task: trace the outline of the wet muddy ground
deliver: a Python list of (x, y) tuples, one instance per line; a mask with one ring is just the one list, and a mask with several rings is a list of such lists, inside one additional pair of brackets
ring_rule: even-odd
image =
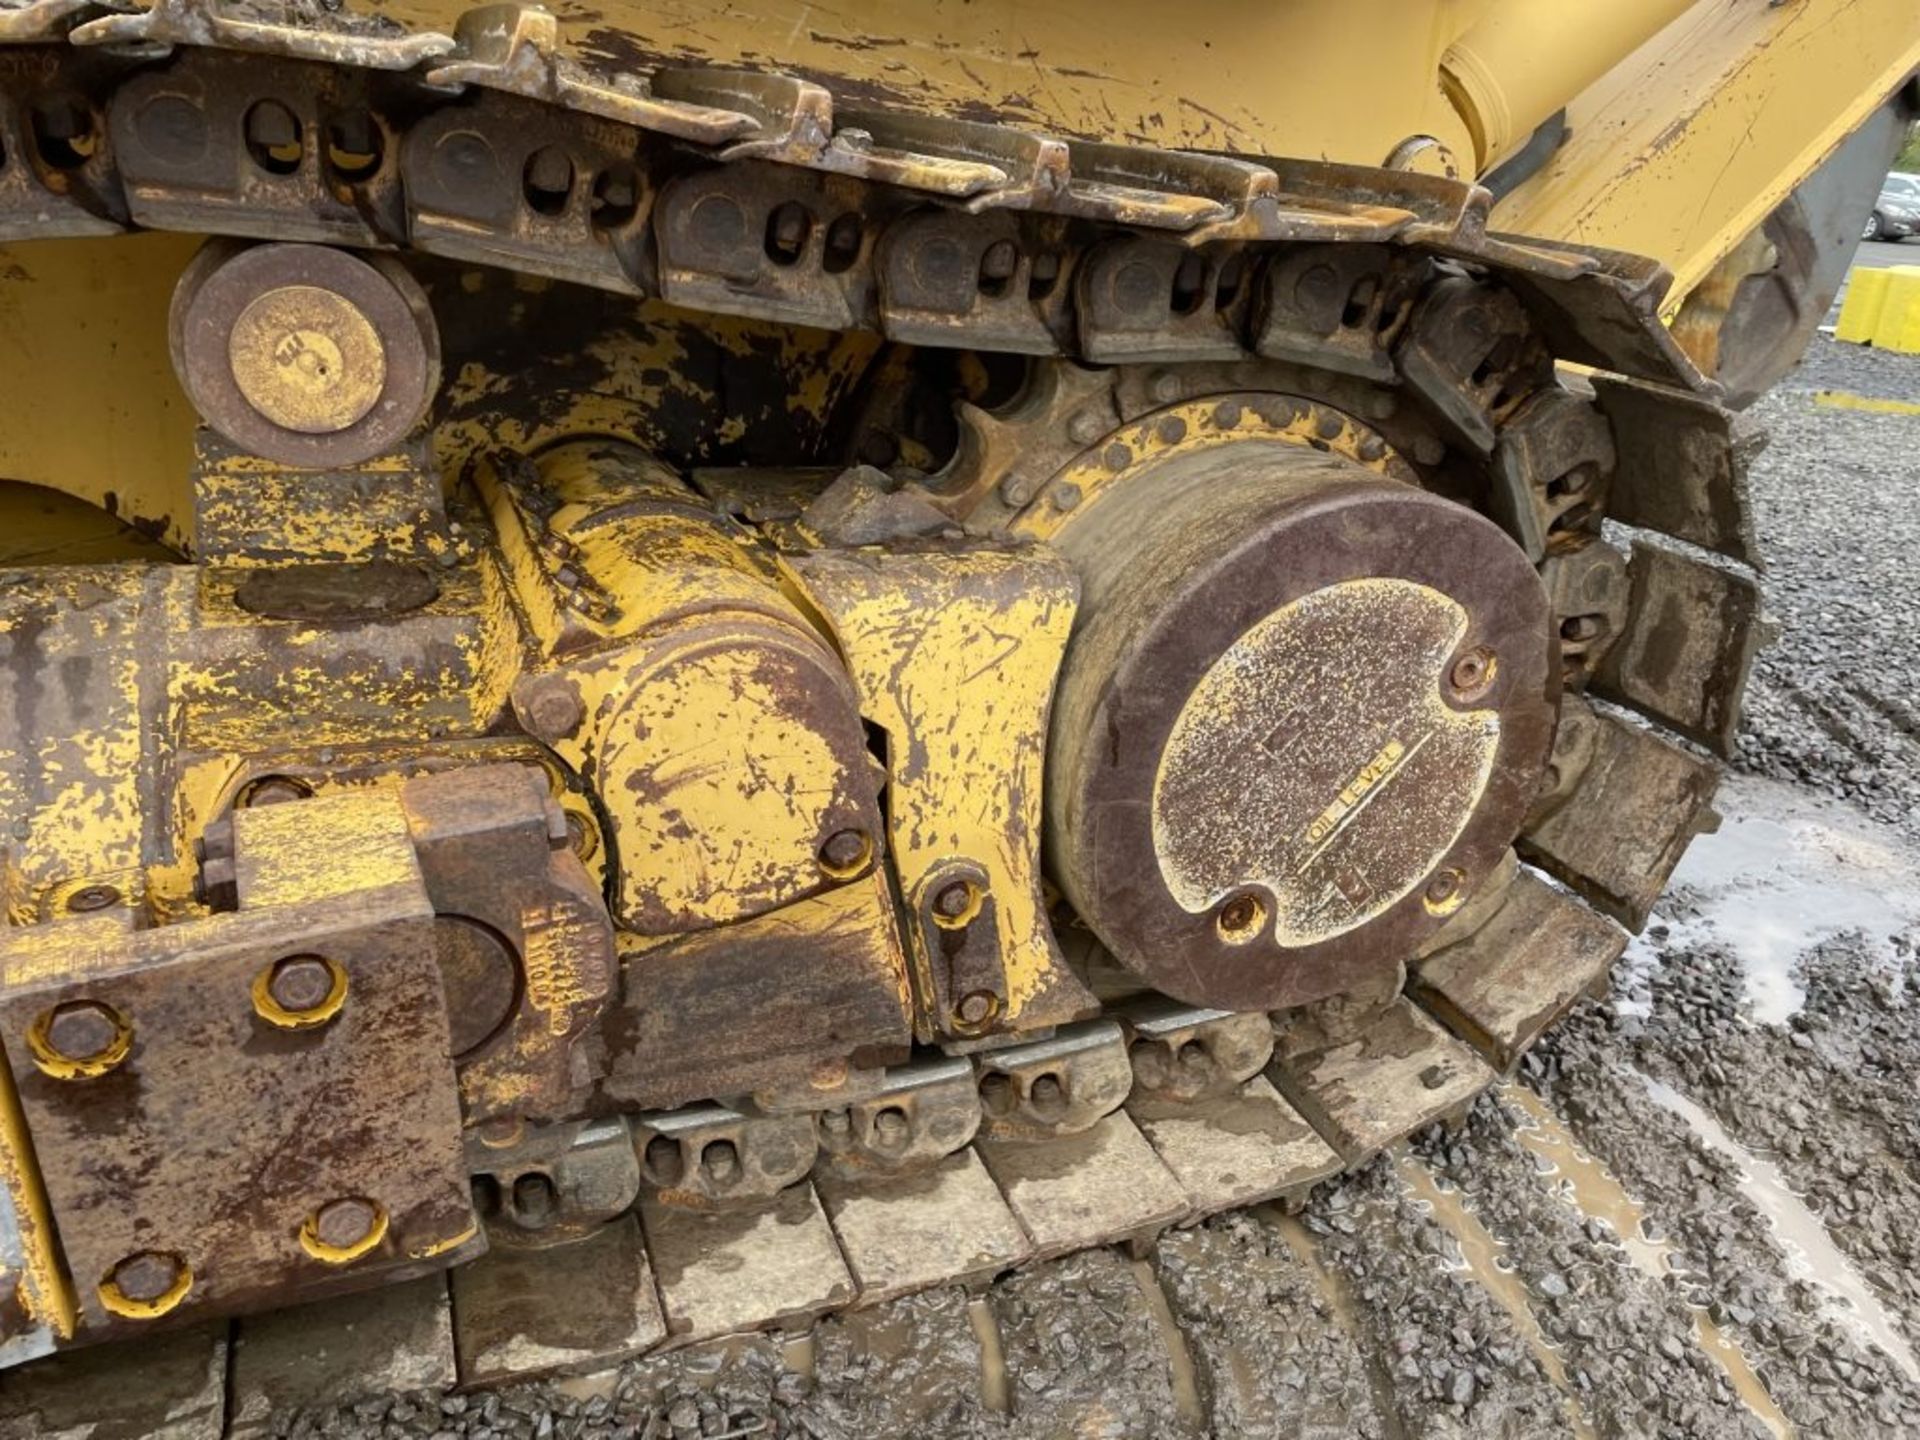
[(1920, 529), (1920, 416), (1836, 410), (1813, 399), (1820, 388), (1920, 398), (1920, 367), (1820, 342), (1809, 367), (1763, 404), (1762, 416), (1780, 435), (1754, 475), (1762, 540), (1775, 558), (1775, 608), (1788, 633), (1756, 672), (1752, 733), (1722, 797), (1723, 829), (1697, 843), (1653, 924), (1616, 970), (1612, 995), (1579, 1009), (1455, 1130), (1437, 1130), (1316, 1194), (1297, 1216), (1260, 1208), (1164, 1236), (1142, 1260), (1103, 1250), (1032, 1268), (976, 1293), (941, 1291), (822, 1323), (804, 1341), (749, 1340), (637, 1364), (613, 1375), (481, 1397), (410, 1397), (286, 1420), (292, 1434), (505, 1437), (1070, 1437), (1677, 1437), (1900, 1437), (1920, 1434), (1920, 895), (1920, 639), (1907, 614)]

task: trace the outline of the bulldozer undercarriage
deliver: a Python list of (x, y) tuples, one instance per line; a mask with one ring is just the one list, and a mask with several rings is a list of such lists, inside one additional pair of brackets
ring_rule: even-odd
[(643, 83), (559, 57), (540, 11), (483, 8), (447, 38), (329, 15), (295, 25), (166, 1), (134, 15), (43, 0), (0, 12), (0, 235), (84, 237), (140, 228), (210, 236), (175, 292), (171, 340), (179, 380), (201, 416), (187, 515), (109, 501), (194, 560), (0, 570), (5, 858), (0, 1361), (448, 1270), (461, 1380), (482, 1385), (877, 1302), (1306, 1190), (1469, 1103), (1608, 970), (1709, 810), (1759, 626), (1739, 437), (1656, 316), (1665, 274), (1633, 257), (1487, 234), (1484, 190), (1416, 174), (1088, 145), (981, 123), (863, 112), (802, 80), (667, 67)]

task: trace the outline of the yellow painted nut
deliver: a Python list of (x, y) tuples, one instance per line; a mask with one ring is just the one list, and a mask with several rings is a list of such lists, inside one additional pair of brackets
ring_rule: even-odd
[(387, 1233), (388, 1217), (384, 1208), (370, 1199), (360, 1196), (348, 1196), (329, 1201), (317, 1208), (308, 1218), (300, 1232), (301, 1246), (314, 1258), (328, 1264), (346, 1264), (369, 1253), (379, 1245)]
[(112, 1005), (90, 998), (59, 1003), (40, 1016), (30, 1028), (27, 1041), (37, 1067), (52, 1078), (66, 1080), (89, 1079), (105, 1074), (119, 1066), (132, 1048), (132, 1028), (124, 1015)]
[(110, 1313), (124, 1318), (143, 1320), (159, 1318), (177, 1308), (191, 1288), (194, 1279), (190, 1266), (177, 1254), (143, 1250), (118, 1261), (97, 1289), (101, 1303)]
[(360, 420), (376, 405), (386, 381), (388, 360), (379, 334), (362, 310), (341, 293), (311, 285), (288, 285), (266, 291), (244, 306), (229, 335), (228, 353), (234, 379), (246, 401), (265, 418), (284, 428), (312, 435), (342, 431)]
[(277, 1028), (289, 1030), (312, 1029), (332, 1019), (344, 1005), (348, 990), (348, 975), (338, 963), (320, 955), (302, 954), (283, 957), (258, 971), (250, 988), (254, 1007), (259, 1016)]

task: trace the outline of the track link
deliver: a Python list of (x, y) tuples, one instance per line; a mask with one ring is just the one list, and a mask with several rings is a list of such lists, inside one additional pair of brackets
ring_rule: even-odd
[[(1035, 1258), (1134, 1239), (1255, 1201), (1295, 1202), (1316, 1183), (1465, 1108), (1611, 965), (1694, 832), (1711, 821), (1712, 750), (1727, 753), (1757, 626), (1741, 461), (1730, 420), (1658, 322), (1665, 274), (1634, 257), (1488, 234), (1486, 192), (1425, 177), (1292, 161), (1255, 162), (1084, 143), (997, 127), (844, 110), (822, 86), (779, 76), (668, 69), (641, 79), (596, 72), (561, 52), (551, 18), (528, 6), (477, 10), (449, 36), (408, 34), (375, 22), (282, 23), (177, 0), (126, 13), (69, 0), (0, 8), (0, 42), (15, 47), (0, 124), (0, 239), (161, 229), (424, 252), (780, 324), (870, 329), (901, 343), (1057, 358), (1032, 414), (964, 414), (962, 454), (927, 490), (972, 530), (1044, 532), (1078, 458), (1173, 405), (1312, 376), (1351, 415), (1379, 394), (1411, 397), (1424, 421), (1401, 437), (1351, 424), (1317, 442), (1423, 477), (1475, 470), (1490, 477), (1480, 499), (1538, 564), (1557, 607), (1567, 699), (1547, 789), (1517, 846), (1525, 865), (1411, 966), (1405, 993), (1366, 1005), (1273, 1016), (1273, 1058), (1198, 1100), (1157, 1093), (1138, 1018), (1088, 1022), (1132, 1070), (1100, 1114), (1022, 1134), (987, 1111), (980, 1137), (913, 1173), (872, 1177), (823, 1166), (754, 1204), (683, 1205), (655, 1184), (639, 1207), (566, 1247), (497, 1249), (440, 1282), (415, 1282), (369, 1302), (405, 1321), (355, 1338), (339, 1307), (311, 1318), (348, 1357), (404, 1332), (436, 1379), (480, 1386), (538, 1373), (598, 1369), (629, 1355), (987, 1277)], [(184, 106), (204, 122), (206, 144), (182, 148), (156, 120)], [(277, 1344), (291, 1317), (242, 1321), (242, 1343)], [(960, 1065), (971, 1087), (1019, 1057), (1000, 1050)], [(1086, 436), (1072, 426), (1095, 390), (1112, 415)], [(450, 164), (453, 136), (478, 136), (487, 164)], [(1628, 558), (1601, 533), (1605, 520), (1634, 528)], [(1600, 371), (1591, 382), (1556, 378), (1556, 360)]]

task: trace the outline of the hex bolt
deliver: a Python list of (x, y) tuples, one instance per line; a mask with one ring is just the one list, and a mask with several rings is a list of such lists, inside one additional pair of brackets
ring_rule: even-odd
[(1205, 1045), (1197, 1040), (1188, 1040), (1179, 1047), (1177, 1059), (1182, 1067), (1191, 1070), (1205, 1068), (1210, 1062), (1210, 1055)]
[(552, 1177), (538, 1171), (529, 1171), (516, 1178), (512, 1189), (515, 1213), (521, 1224), (532, 1229), (543, 1228), (553, 1220), (558, 1206), (558, 1196)]
[(685, 1162), (682, 1147), (679, 1142), (663, 1135), (655, 1135), (646, 1144), (644, 1159), (645, 1167), (655, 1183), (665, 1186), (677, 1184), (684, 1176)]
[(521, 700), (521, 713), (529, 729), (542, 740), (554, 740), (574, 732), (584, 720), (584, 707), (572, 686), (562, 680), (528, 685)]
[(1014, 1084), (1011, 1076), (1003, 1072), (994, 1071), (982, 1077), (978, 1089), (983, 1106), (989, 1112), (996, 1115), (1004, 1115), (1012, 1109), (1015, 1099)]
[(325, 960), (313, 955), (297, 955), (283, 958), (274, 964), (268, 983), (268, 994), (276, 1005), (292, 1014), (304, 1014), (320, 1008), (332, 995), (335, 982), (334, 972)]
[(1047, 1072), (1034, 1079), (1029, 1090), (1030, 1103), (1035, 1112), (1045, 1118), (1052, 1118), (1063, 1112), (1066, 1106), (1065, 1092), (1059, 1075)]
[(1460, 870), (1449, 867), (1438, 872), (1429, 883), (1425, 896), (1427, 903), (1436, 908), (1449, 904), (1459, 893), (1465, 877)]
[(1179, 377), (1171, 371), (1163, 370), (1154, 373), (1149, 380), (1149, 393), (1157, 403), (1168, 404), (1179, 398), (1181, 391), (1181, 383)]
[(835, 873), (850, 873), (865, 864), (870, 852), (870, 842), (862, 830), (850, 828), (838, 831), (829, 836), (822, 846), (819, 855), (822, 866)]
[(1088, 445), (1102, 433), (1103, 426), (1099, 417), (1093, 413), (1084, 411), (1073, 416), (1068, 425), (1068, 437), (1077, 444)]
[(1252, 896), (1242, 895), (1230, 900), (1218, 913), (1218, 927), (1225, 935), (1238, 936), (1258, 926), (1261, 916), (1259, 903)]
[(897, 1150), (904, 1147), (910, 1137), (910, 1126), (904, 1111), (892, 1106), (881, 1111), (874, 1117), (873, 1128), (875, 1145), (886, 1150)]
[(1455, 662), (1449, 674), (1449, 686), (1461, 697), (1471, 697), (1482, 693), (1492, 682), (1497, 664), (1494, 653), (1482, 647), (1467, 652)]
[(980, 264), (980, 275), (983, 281), (993, 283), (1005, 282), (1015, 274), (1018, 262), (1018, 250), (1011, 240), (1003, 239), (991, 243), (984, 252)]
[(845, 1085), (849, 1077), (849, 1064), (844, 1058), (828, 1058), (816, 1063), (809, 1072), (809, 1083), (812, 1088), (819, 1090), (837, 1089)]
[(311, 1227), (314, 1238), (322, 1245), (335, 1250), (349, 1250), (364, 1243), (373, 1233), (379, 1221), (379, 1209), (370, 1201), (360, 1197), (346, 1197), (323, 1204), (312, 1218)]
[(989, 991), (974, 991), (963, 997), (956, 1008), (956, 1016), (964, 1025), (975, 1026), (985, 1023), (992, 1016), (995, 1006), (995, 998)]
[(708, 1143), (702, 1151), (702, 1166), (709, 1179), (717, 1185), (725, 1186), (733, 1183), (739, 1176), (741, 1167), (737, 1146), (730, 1140), (721, 1139)]
[(109, 1277), (110, 1284), (125, 1299), (137, 1304), (152, 1304), (167, 1295), (180, 1281), (183, 1263), (176, 1257), (158, 1252), (140, 1252), (122, 1259), (113, 1268)]
[(117, 1012), (106, 1003), (90, 1000), (77, 1000), (56, 1005), (47, 1020), (44, 1031), (48, 1048), (60, 1059), (76, 1063), (82, 1063), (98, 1059), (111, 1051), (122, 1034), (122, 1022)]
[(956, 919), (965, 914), (973, 903), (973, 887), (969, 882), (962, 880), (953, 882), (941, 888), (934, 898), (934, 908), (937, 914), (948, 919)]
[(119, 888), (106, 884), (93, 884), (82, 887), (71, 894), (66, 901), (67, 911), (74, 913), (89, 913), (110, 907), (122, 899)]
[(572, 159), (565, 149), (558, 146), (546, 146), (539, 150), (530, 160), (526, 174), (527, 183), (534, 189), (552, 194), (563, 194), (571, 189), (574, 174)]
[(804, 207), (792, 201), (782, 205), (775, 211), (770, 234), (773, 247), (784, 256), (796, 257), (806, 239), (811, 219)]
[(1167, 1084), (1169, 1077), (1169, 1064), (1167, 1048), (1162, 1042), (1141, 1038), (1135, 1040), (1130, 1049), (1130, 1057), (1137, 1077), (1141, 1084), (1150, 1089), (1161, 1089)]
[(821, 1114), (819, 1123), (825, 1134), (836, 1139), (843, 1139), (851, 1133), (851, 1117), (848, 1111), (841, 1109), (828, 1111)]

